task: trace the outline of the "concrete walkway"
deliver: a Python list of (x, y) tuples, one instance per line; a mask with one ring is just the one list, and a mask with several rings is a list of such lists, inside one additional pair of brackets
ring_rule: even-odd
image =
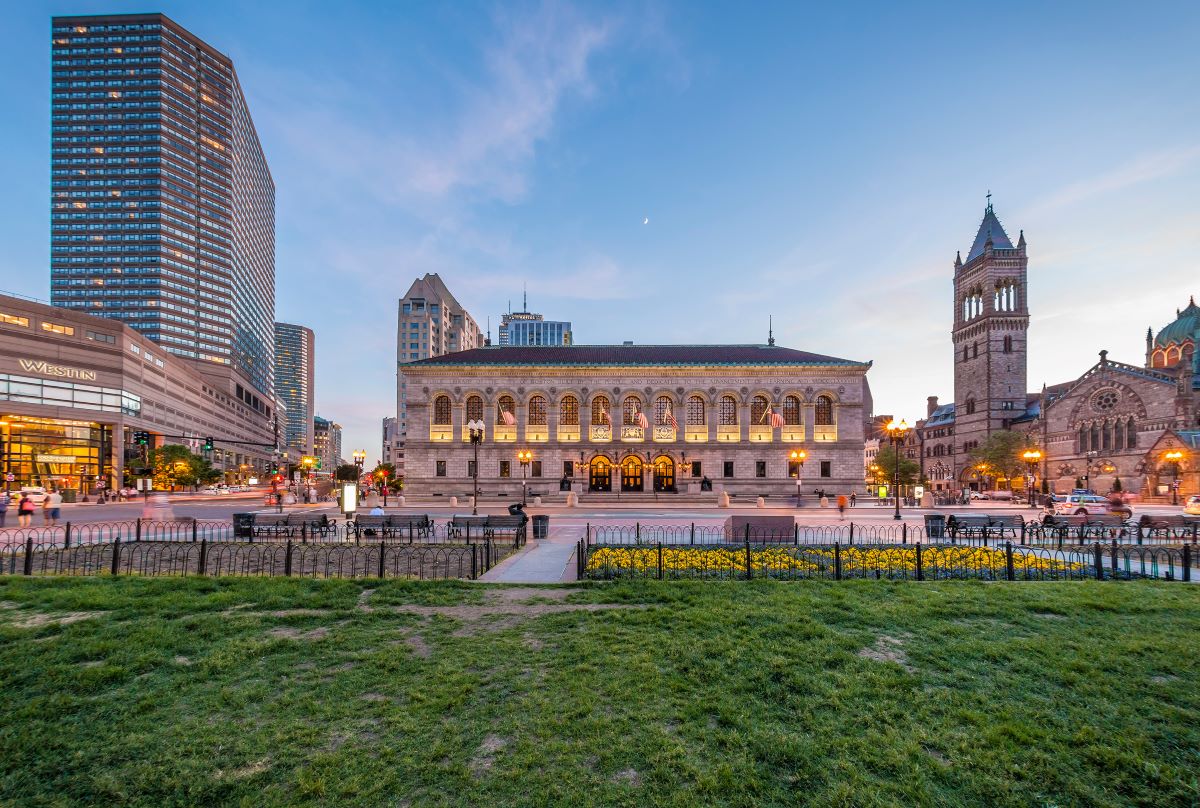
[(523, 550), (490, 570), (478, 579), (484, 582), (523, 583), (554, 583), (576, 580), (574, 555), (579, 534), (578, 529), (568, 526), (552, 527), (548, 539), (540, 541), (530, 539)]

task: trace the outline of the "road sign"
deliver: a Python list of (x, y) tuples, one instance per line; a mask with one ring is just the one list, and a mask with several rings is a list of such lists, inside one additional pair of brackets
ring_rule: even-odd
[(12, 473), (5, 473), (5, 482), (11, 482), (15, 481), (15, 475)]

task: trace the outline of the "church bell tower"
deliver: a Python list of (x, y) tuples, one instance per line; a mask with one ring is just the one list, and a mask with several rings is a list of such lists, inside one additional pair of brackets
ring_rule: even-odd
[(954, 315), (952, 335), (954, 354), (955, 445), (954, 450), (956, 480), (965, 485), (971, 477), (963, 471), (971, 465), (969, 450), (985, 442), (992, 432), (1006, 429), (1011, 421), (1026, 411), (1028, 306), (1026, 242), (1022, 231), (1015, 248), (993, 210), (990, 192), (982, 221), (965, 262), (959, 252), (954, 263)]

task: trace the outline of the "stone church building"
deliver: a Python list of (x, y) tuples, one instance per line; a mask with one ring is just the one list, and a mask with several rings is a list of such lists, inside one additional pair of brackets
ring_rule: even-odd
[[(1098, 362), (1076, 379), (1027, 393), (1028, 308), (1027, 244), (1022, 231), (1014, 247), (989, 202), (966, 261), (957, 256), (954, 265), (954, 317), (952, 334), (955, 368), (954, 403), (942, 404), (930, 396), (925, 417), (915, 425), (922, 471), (934, 490), (951, 491), (985, 486), (969, 454), (995, 431), (1010, 429), (1028, 433), (1044, 455), (1039, 475), (1056, 493), (1070, 491), (1079, 480), (1098, 492), (1108, 493), (1119, 480), (1122, 490), (1150, 498), (1170, 497), (1173, 488), (1180, 497), (1200, 490), (1200, 358), (1195, 349), (1200, 336), (1200, 308), (1192, 301), (1155, 335), (1152, 328), (1147, 332), (1144, 364), (1115, 362), (1102, 350)], [(999, 487), (1022, 487), (1023, 481), (999, 481)]]

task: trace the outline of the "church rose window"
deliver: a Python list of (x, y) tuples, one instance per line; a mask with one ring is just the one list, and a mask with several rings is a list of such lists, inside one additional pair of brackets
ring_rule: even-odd
[(539, 395), (535, 395), (530, 399), (529, 404), (528, 419), (527, 423), (531, 425), (547, 425), (547, 401), (545, 397)]
[(434, 414), (433, 423), (436, 425), (449, 425), (451, 422), (451, 402), (449, 396), (441, 395), (435, 398), (434, 405)]
[(560, 425), (579, 426), (579, 404), (577, 399), (572, 396), (565, 396), (560, 403), (560, 414), (559, 421)]
[(1116, 406), (1119, 400), (1119, 395), (1116, 391), (1110, 390), (1103, 390), (1094, 395), (1091, 403), (1094, 410), (1098, 412), (1107, 412), (1113, 410)]

